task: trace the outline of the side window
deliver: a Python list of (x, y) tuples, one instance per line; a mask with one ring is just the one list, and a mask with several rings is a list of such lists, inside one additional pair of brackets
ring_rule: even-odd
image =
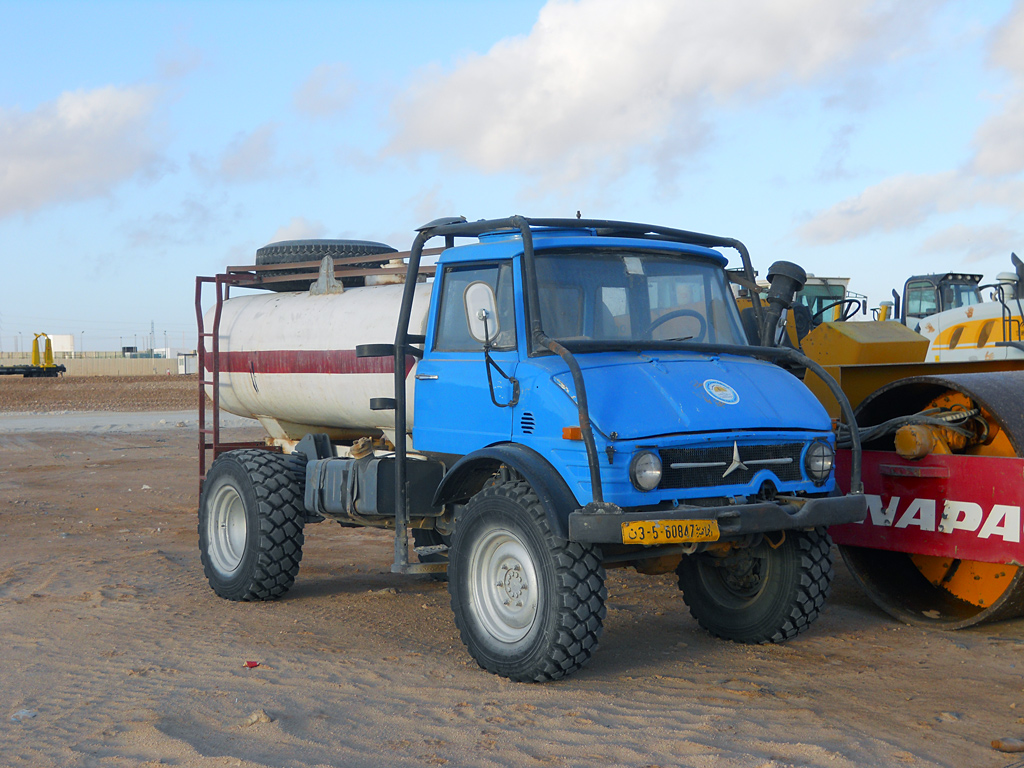
[(482, 351), (482, 344), (471, 337), (465, 313), (464, 292), (469, 285), (475, 282), (484, 282), (494, 290), (497, 302), (498, 329), (488, 329), (493, 338), (493, 348), (500, 350), (515, 349), (516, 343), (514, 300), (511, 263), (448, 267), (444, 270), (441, 297), (441, 304), (434, 347), (438, 351)]

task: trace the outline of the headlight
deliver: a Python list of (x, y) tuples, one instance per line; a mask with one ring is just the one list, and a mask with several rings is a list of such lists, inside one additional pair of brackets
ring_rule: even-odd
[(805, 455), (804, 464), (807, 475), (816, 485), (822, 485), (828, 480), (834, 463), (834, 451), (831, 445), (825, 440), (814, 440), (808, 448)]
[(651, 451), (641, 451), (634, 456), (631, 462), (629, 473), (631, 482), (637, 489), (645, 492), (655, 489), (661, 481), (662, 473), (662, 463), (658, 454)]

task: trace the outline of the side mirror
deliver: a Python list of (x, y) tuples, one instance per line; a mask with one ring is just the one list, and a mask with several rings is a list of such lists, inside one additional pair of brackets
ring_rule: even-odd
[(496, 336), (500, 329), (496, 309), (496, 296), (491, 286), (482, 281), (476, 281), (467, 286), (463, 296), (468, 328), (471, 336), (474, 340), (484, 344)]

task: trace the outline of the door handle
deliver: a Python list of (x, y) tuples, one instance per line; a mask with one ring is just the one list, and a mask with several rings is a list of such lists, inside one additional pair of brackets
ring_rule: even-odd
[(438, 375), (432, 374), (416, 374), (415, 377), (416, 380), (436, 380), (439, 378)]

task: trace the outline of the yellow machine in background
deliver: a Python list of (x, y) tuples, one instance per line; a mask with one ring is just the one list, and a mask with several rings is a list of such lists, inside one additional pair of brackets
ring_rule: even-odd
[[(33, 340), (32, 355), (32, 365), (47, 368), (51, 368), (56, 367), (54, 362), (51, 338), (46, 333), (36, 333)], [(44, 339), (42, 358), (42, 363), (41, 361), (39, 338)]]
[(1024, 308), (1020, 296), (1020, 286), (1024, 285), (1024, 264), (1015, 254), (1010, 253), (1014, 271), (1000, 273), (993, 284), (981, 285), (982, 275), (955, 272), (914, 276), (907, 279), (901, 296), (893, 292), (895, 309), (894, 318), (918, 332), (930, 342), (926, 358), (930, 362), (963, 361), (1005, 359), (1024, 359), (1022, 332), (1024, 325)]
[[(935, 341), (895, 321), (820, 323), (800, 339), (801, 350), (837, 380), (856, 411), (864, 447), (863, 481), (869, 500), (869, 517), (864, 523), (834, 527), (831, 532), (856, 580), (878, 606), (902, 621), (953, 629), (988, 621), (1024, 615), (1024, 548), (1021, 544), (1021, 515), (1024, 499), (1024, 355), (989, 355), (951, 360), (947, 354), (934, 355)], [(836, 419), (839, 410), (823, 381), (809, 371), (804, 381)], [(965, 310), (950, 310), (963, 314), (960, 335), (966, 340), (971, 316)]]
[[(53, 355), (52, 344), (49, 336), (44, 333), (36, 333), (33, 341), (31, 361), (31, 365), (0, 366), (0, 375), (21, 375), (26, 378), (51, 378), (66, 373), (66, 366), (55, 364)], [(40, 338), (43, 338), (42, 352), (40, 348)]]
[[(835, 279), (798, 294), (778, 341), (801, 350), (836, 380), (854, 408), (863, 448), (861, 473), (870, 512), (863, 523), (833, 526), (830, 531), (854, 577), (870, 598), (890, 615), (906, 622), (950, 629), (1024, 615), (1024, 331), (1024, 263), (1011, 253), (1015, 272), (1000, 273), (995, 284), (981, 285), (982, 275), (951, 273), (914, 276), (867, 320), (867, 302), (846, 292), (846, 282)], [(753, 325), (752, 291), (763, 288), (737, 277), (739, 307), (751, 343), (766, 343)], [(839, 407), (823, 381), (810, 370), (804, 374), (804, 381), (838, 423)], [(852, 454), (839, 450), (836, 463), (850, 463)], [(850, 473), (838, 471), (840, 481)]]

